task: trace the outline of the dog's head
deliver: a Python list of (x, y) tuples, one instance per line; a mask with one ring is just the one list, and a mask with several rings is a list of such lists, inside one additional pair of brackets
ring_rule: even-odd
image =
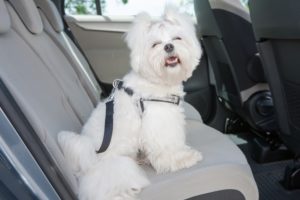
[(178, 84), (188, 79), (199, 62), (200, 57), (202, 53), (195, 31), (194, 23), (189, 16), (178, 12), (177, 8), (171, 7), (167, 7), (163, 16), (157, 21), (153, 21), (147, 13), (142, 13), (137, 16), (131, 28), (126, 35), (126, 41), (131, 51), (131, 65), (134, 71), (150, 81), (155, 83), (171, 85)]

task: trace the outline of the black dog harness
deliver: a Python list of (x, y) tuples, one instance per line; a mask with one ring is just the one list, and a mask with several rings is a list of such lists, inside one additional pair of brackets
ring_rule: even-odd
[[(120, 80), (115, 80), (113, 83), (113, 90), (111, 94), (108, 98), (106, 102), (106, 114), (105, 123), (104, 134), (101, 147), (99, 149), (96, 153), (102, 153), (106, 151), (111, 141), (113, 129), (113, 124), (114, 104), (114, 93), (116, 89), (118, 90), (122, 90), (130, 96), (133, 96), (134, 92), (131, 88), (123, 86), (124, 82)], [(179, 105), (180, 101), (180, 97), (176, 95), (172, 95), (164, 98), (140, 98), (139, 101), (140, 108), (142, 112), (143, 113), (145, 109), (144, 102), (147, 101), (159, 102), (175, 104), (175, 105)]]

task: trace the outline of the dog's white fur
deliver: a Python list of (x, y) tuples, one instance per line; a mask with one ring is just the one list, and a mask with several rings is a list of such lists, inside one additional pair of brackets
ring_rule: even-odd
[[(116, 90), (114, 94), (114, 116), (113, 135), (109, 148), (103, 153), (98, 154), (94, 152), (100, 148), (104, 132), (105, 112), (105, 103), (100, 102), (84, 126), (81, 134), (64, 131), (58, 134), (58, 141), (65, 157), (72, 167), (74, 173), (79, 179), (79, 190), (78, 195), (80, 199), (85, 200), (100, 199), (104, 200), (119, 199), (135, 199), (137, 193), (149, 184), (148, 179), (136, 163), (138, 152), (143, 151), (148, 161), (158, 173), (170, 172), (189, 167), (193, 165), (202, 159), (202, 154), (185, 144), (185, 120), (182, 105), (158, 102), (145, 102), (145, 110), (142, 114), (137, 103), (140, 98), (163, 98), (170, 95), (184, 96), (182, 82), (188, 79), (199, 62), (201, 51), (195, 32), (193, 22), (186, 15), (178, 13), (173, 7), (165, 10), (164, 16), (158, 21), (152, 21), (149, 15), (145, 13), (138, 15), (126, 37), (126, 41), (131, 51), (131, 65), (133, 70), (123, 78), (125, 87), (133, 88), (134, 94), (130, 96), (122, 90)], [(170, 55), (179, 57), (180, 63), (172, 67), (166, 67), (166, 60)], [(174, 45), (174, 52), (168, 53), (164, 50), (164, 46), (170, 43)]]

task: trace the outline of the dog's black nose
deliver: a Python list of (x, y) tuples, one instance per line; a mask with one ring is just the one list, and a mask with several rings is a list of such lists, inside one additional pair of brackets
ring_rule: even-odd
[(169, 43), (164, 46), (164, 50), (168, 53), (171, 53), (174, 49), (174, 45), (170, 43)]

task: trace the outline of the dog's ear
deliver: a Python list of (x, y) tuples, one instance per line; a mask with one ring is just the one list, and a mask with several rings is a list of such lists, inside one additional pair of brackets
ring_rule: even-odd
[(149, 28), (151, 25), (151, 18), (149, 14), (145, 12), (141, 12), (143, 13), (138, 14), (135, 18), (132, 25), (129, 30), (125, 35), (125, 40), (127, 44), (130, 49), (133, 49), (134, 45), (139, 43), (137, 41), (140, 39), (145, 38), (144, 36), (147, 32)]
[(167, 4), (165, 8), (163, 16), (162, 15), (163, 20), (164, 20), (176, 25), (183, 26), (194, 32), (195, 30), (194, 23), (191, 17), (184, 13), (180, 13), (178, 7), (172, 4)]
[(167, 4), (164, 11), (163, 18), (165, 20), (170, 22), (174, 24), (178, 24), (179, 26), (179, 22), (178, 19), (180, 19), (180, 15), (178, 7), (174, 6), (176, 5), (171, 4)]

